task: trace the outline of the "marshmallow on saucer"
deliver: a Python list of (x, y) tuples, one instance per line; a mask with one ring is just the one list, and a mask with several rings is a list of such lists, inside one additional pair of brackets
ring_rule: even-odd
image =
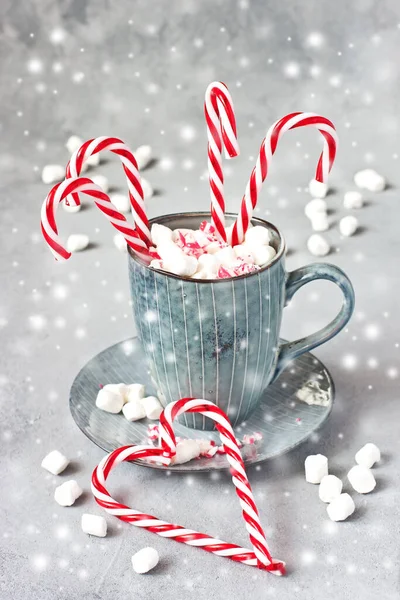
[(331, 502), (327, 507), (327, 511), (329, 518), (333, 521), (343, 521), (347, 519), (353, 513), (355, 509), (355, 505), (353, 500), (350, 495), (346, 493), (342, 493)]
[(192, 439), (185, 439), (176, 444), (176, 454), (173, 459), (171, 464), (180, 464), (188, 462), (191, 460), (200, 456), (201, 449), (199, 444), (196, 440)]
[(58, 475), (65, 470), (69, 463), (69, 461), (62, 453), (57, 450), (55, 450), (46, 455), (42, 461), (41, 466), (48, 471), (54, 475)]
[(364, 466), (360, 465), (356, 465), (348, 472), (347, 477), (353, 489), (359, 493), (365, 494), (371, 492), (375, 488), (376, 484), (375, 478), (370, 469)]
[(82, 515), (81, 521), (81, 525), (83, 532), (94, 536), (101, 537), (105, 537), (107, 533), (107, 525), (106, 521), (103, 517), (86, 513)]
[(153, 396), (149, 396), (142, 399), (141, 402), (146, 414), (147, 418), (154, 420), (158, 420), (162, 412), (163, 408), (159, 401), (157, 397)]
[(371, 468), (375, 463), (380, 461), (381, 455), (379, 448), (375, 444), (371, 443), (367, 443), (356, 453), (355, 458), (356, 463), (367, 468)]
[(315, 455), (309, 455), (305, 460), (305, 477), (307, 482), (315, 484), (320, 484), (323, 477), (328, 476), (328, 461), (327, 457), (321, 454)]
[(134, 383), (127, 386), (127, 393), (126, 398), (127, 402), (138, 401), (142, 400), (145, 396), (145, 386), (142, 384), (138, 383)]
[(363, 205), (363, 197), (361, 193), (357, 191), (349, 191), (344, 194), (344, 196), (343, 205), (345, 209), (357, 209), (362, 207)]
[(66, 245), (69, 253), (78, 252), (83, 250), (87, 248), (89, 244), (89, 236), (82, 234), (73, 234), (68, 237)]
[(65, 176), (65, 168), (61, 165), (56, 165), (47, 165), (43, 168), (42, 173), (42, 179), (43, 183), (47, 184), (51, 184), (59, 182), (64, 180)]
[(83, 494), (82, 490), (78, 484), (75, 480), (70, 480), (65, 482), (56, 488), (54, 493), (54, 497), (57, 503), (62, 506), (72, 506), (77, 499)]
[(319, 486), (319, 497), (323, 502), (328, 503), (332, 502), (336, 498), (341, 494), (343, 485), (341, 480), (337, 477), (333, 475), (325, 475), (322, 479)]
[(131, 422), (135, 421), (140, 420), (146, 417), (146, 412), (142, 402), (140, 400), (128, 401), (123, 407), (122, 411), (126, 419)]
[(106, 412), (114, 413), (115, 414), (120, 413), (125, 402), (124, 395), (119, 390), (111, 388), (107, 385), (98, 391), (96, 402), (96, 406), (102, 410)]
[(320, 182), (314, 179), (309, 182), (309, 192), (313, 198), (319, 198), (321, 199), (326, 197), (328, 190), (328, 185), (325, 183)]
[(136, 573), (141, 574), (147, 573), (157, 565), (159, 561), (159, 555), (156, 549), (149, 547), (147, 547), (142, 549), (133, 555), (131, 559), (133, 569)]
[(386, 183), (385, 178), (372, 169), (366, 169), (356, 173), (354, 177), (354, 181), (357, 187), (370, 191), (377, 192), (382, 191), (386, 188)]

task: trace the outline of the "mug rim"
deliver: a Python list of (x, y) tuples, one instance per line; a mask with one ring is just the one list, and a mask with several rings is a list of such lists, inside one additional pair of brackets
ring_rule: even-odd
[[(283, 257), (286, 247), (286, 243), (284, 237), (278, 228), (273, 224), (259, 217), (252, 217), (249, 222), (261, 223), (274, 231), (277, 235), (280, 242), (279, 249), (272, 261), (260, 269), (249, 273), (227, 278), (205, 279), (198, 279), (190, 277), (185, 277), (172, 273), (151, 267), (144, 262), (133, 250), (128, 244), (128, 255), (137, 263), (150, 270), (171, 278), (183, 281), (203, 284), (212, 283), (220, 283), (235, 280), (239, 280), (257, 275), (267, 270), (277, 263)], [(155, 223), (162, 224), (162, 220), (171, 218), (188, 217), (210, 218), (212, 213), (205, 211), (190, 211), (188, 212), (171, 213), (153, 218), (149, 220), (149, 226)], [(232, 213), (225, 213), (225, 216), (236, 219), (238, 214)]]

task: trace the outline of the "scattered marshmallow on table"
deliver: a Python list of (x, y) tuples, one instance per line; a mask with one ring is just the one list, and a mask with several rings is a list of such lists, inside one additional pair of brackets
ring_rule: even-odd
[(77, 499), (82, 495), (83, 491), (75, 480), (70, 480), (65, 482), (56, 488), (54, 493), (54, 497), (57, 503), (62, 506), (72, 506)]
[(379, 448), (375, 444), (371, 443), (367, 443), (356, 453), (355, 458), (356, 463), (367, 468), (371, 468), (375, 463), (380, 461), (381, 455)]
[(326, 231), (329, 229), (329, 224), (328, 220), (327, 215), (326, 213), (316, 213), (311, 219), (311, 225), (313, 230), (317, 232)]
[(337, 477), (333, 475), (325, 475), (322, 479), (319, 485), (319, 497), (323, 502), (328, 503), (332, 502), (336, 498), (341, 494), (343, 485), (341, 480)]
[(122, 252), (126, 252), (127, 250), (127, 243), (123, 235), (118, 233), (119, 234), (114, 235), (113, 240), (115, 246), (118, 250)]
[(305, 477), (307, 482), (315, 484), (320, 484), (323, 477), (328, 476), (328, 461), (327, 457), (321, 454), (315, 455), (309, 455), (305, 460)]
[(118, 193), (114, 193), (109, 195), (111, 202), (117, 210), (118, 211), (124, 213), (129, 213), (131, 209), (130, 198), (126, 195)]
[(339, 229), (341, 234), (344, 236), (348, 237), (353, 235), (356, 231), (358, 227), (358, 219), (355, 217), (351, 215), (344, 217), (340, 220), (339, 225)]
[(75, 135), (71, 135), (68, 139), (66, 143), (66, 147), (69, 153), (72, 155), (75, 151), (79, 149), (79, 147), (85, 142), (81, 138)]
[(141, 178), (141, 182), (144, 198), (145, 199), (149, 199), (154, 195), (154, 191), (149, 181), (144, 178)]
[(159, 561), (159, 555), (156, 549), (149, 547), (147, 547), (142, 549), (133, 555), (131, 559), (133, 569), (136, 573), (141, 574), (147, 573), (157, 565)]
[(48, 471), (54, 475), (58, 475), (65, 470), (69, 463), (69, 461), (62, 453), (57, 450), (55, 450), (46, 455), (42, 461), (41, 466)]
[(94, 536), (101, 537), (105, 537), (107, 533), (107, 523), (104, 517), (86, 513), (82, 515), (81, 521), (81, 525), (83, 532)]
[(144, 169), (149, 163), (152, 159), (152, 148), (148, 145), (143, 145), (138, 147), (134, 153), (137, 163), (139, 171), (140, 170)]
[(312, 179), (309, 183), (309, 191), (310, 195), (314, 198), (319, 198), (321, 199), (326, 197), (328, 190), (328, 185), (325, 183), (320, 182), (315, 179)]
[(355, 505), (353, 500), (351, 496), (346, 493), (342, 493), (331, 502), (327, 507), (327, 511), (329, 518), (333, 521), (343, 521), (347, 519), (353, 513), (355, 509)]
[(356, 465), (348, 472), (347, 477), (353, 489), (359, 493), (365, 494), (370, 492), (376, 487), (376, 482), (373, 474), (370, 469), (364, 466), (360, 465)]
[(103, 411), (113, 413), (115, 414), (120, 413), (125, 402), (124, 395), (120, 391), (111, 389), (107, 385), (98, 391), (96, 402), (96, 406)]
[(59, 182), (64, 180), (65, 176), (65, 168), (61, 165), (56, 165), (47, 165), (43, 168), (42, 173), (42, 179), (43, 183), (47, 184), (51, 184)]
[(370, 191), (377, 192), (382, 191), (386, 188), (386, 183), (385, 178), (372, 169), (366, 169), (356, 173), (354, 177), (354, 181), (357, 187)]
[(143, 419), (146, 417), (146, 412), (142, 402), (139, 400), (135, 400), (126, 403), (122, 409), (123, 414), (127, 420), (131, 422)]
[(315, 256), (326, 256), (330, 251), (330, 246), (327, 240), (322, 236), (318, 234), (314, 234), (310, 236), (307, 242), (307, 247), (310, 253)]
[(149, 396), (142, 399), (141, 401), (145, 411), (147, 418), (152, 420), (158, 420), (163, 409), (162, 406), (157, 397), (153, 396)]
[(304, 210), (305, 214), (310, 220), (314, 218), (317, 214), (325, 214), (326, 216), (327, 210), (327, 204), (325, 200), (316, 198), (312, 200), (307, 203)]
[(68, 251), (72, 253), (81, 251), (85, 249), (89, 246), (89, 236), (82, 234), (73, 234), (68, 237), (66, 245)]
[(103, 192), (107, 193), (109, 189), (109, 182), (108, 178), (103, 175), (99, 174), (97, 175), (93, 175), (90, 177), (93, 182), (94, 183), (100, 187)]
[(348, 210), (361, 208), (363, 205), (363, 197), (361, 193), (357, 191), (349, 191), (344, 194), (344, 196), (343, 205), (345, 209), (349, 209)]
[(188, 462), (191, 460), (200, 456), (201, 449), (200, 445), (197, 440), (193, 439), (185, 439), (176, 444), (176, 454), (173, 459), (172, 464), (180, 464)]

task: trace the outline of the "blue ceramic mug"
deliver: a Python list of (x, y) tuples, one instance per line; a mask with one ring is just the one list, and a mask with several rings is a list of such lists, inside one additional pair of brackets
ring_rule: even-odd
[[(133, 252), (129, 250), (129, 272), (134, 315), (138, 332), (163, 406), (182, 397), (204, 398), (214, 402), (229, 415), (233, 426), (243, 422), (258, 407), (264, 390), (281, 372), (290, 361), (331, 339), (347, 324), (353, 312), (354, 294), (351, 282), (337, 266), (323, 263), (311, 264), (289, 273), (285, 272), (285, 242), (279, 231), (271, 224), (259, 218), (252, 218), (252, 224), (269, 228), (276, 255), (270, 264), (253, 273), (229, 279), (207, 280), (189, 279), (149, 268)], [(341, 309), (332, 322), (316, 333), (292, 342), (281, 343), (279, 337), (284, 306), (298, 289), (307, 283), (317, 279), (329, 280), (339, 285), (344, 297)], [(183, 213), (164, 216), (151, 220), (174, 229), (185, 228), (197, 229), (202, 221), (211, 217), (209, 213)], [(213, 428), (211, 421), (199, 415), (183, 415), (183, 424), (198, 429)], [(236, 215), (226, 215), (227, 226), (235, 221)]]

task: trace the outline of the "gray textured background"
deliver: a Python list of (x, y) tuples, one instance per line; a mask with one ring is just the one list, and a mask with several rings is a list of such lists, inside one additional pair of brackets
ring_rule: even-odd
[[(396, 0), (250, 2), (206, 1), (139, 2), (95, 0), (45, 1), (2, 0), (0, 10), (0, 131), (1, 357), (0, 369), (2, 462), (1, 599), (99, 599), (218, 598), (342, 599), (399, 598), (398, 500), (399, 448), (398, 370), (399, 366), (398, 272), (399, 94), (400, 9)], [(202, 109), (205, 86), (215, 78), (226, 81), (234, 97), (242, 156), (226, 166), (228, 208), (236, 211), (264, 132), (272, 121), (293, 110), (319, 111), (336, 122), (341, 146), (331, 180), (336, 192), (329, 197), (332, 227), (327, 235), (334, 249), (329, 259), (347, 271), (357, 291), (357, 309), (348, 330), (316, 352), (332, 372), (339, 393), (331, 419), (321, 432), (301, 448), (249, 472), (273, 553), (288, 562), (289, 575), (283, 580), (176, 544), (109, 519), (110, 535), (106, 540), (88, 538), (79, 530), (81, 512), (98, 511), (89, 495), (89, 474), (104, 454), (83, 437), (68, 413), (68, 391), (77, 370), (98, 351), (133, 334), (125, 259), (113, 246), (111, 228), (98, 211), (88, 204), (78, 215), (59, 214), (61, 234), (88, 233), (94, 246), (63, 265), (56, 264), (39, 235), (39, 207), (48, 189), (40, 180), (40, 170), (49, 162), (67, 163), (65, 140), (73, 133), (86, 137), (107, 134), (120, 136), (133, 147), (150, 142), (159, 162), (145, 175), (159, 192), (148, 204), (149, 215), (208, 206), (205, 130)], [(227, 476), (169, 477), (125, 464), (111, 479), (112, 491), (138, 508), (232, 541), (247, 543), (235, 494)], [(316, 132), (297, 131), (283, 139), (259, 204), (259, 216), (268, 215), (282, 230), (292, 251), (287, 264), (292, 269), (311, 260), (304, 245), (310, 231), (303, 210), (308, 197), (304, 189), (312, 174), (321, 143)], [(335, 525), (328, 521), (315, 487), (305, 484), (301, 465), (307, 453), (321, 451), (329, 456), (333, 472), (344, 477), (357, 449), (368, 440), (375, 441), (384, 453), (376, 491), (365, 498), (354, 494), (358, 512), (346, 523)], [(301, 290), (286, 313), (283, 334), (291, 339), (324, 324), (338, 310), (339, 294), (326, 283)], [(350, 187), (355, 170), (372, 164), (389, 179), (389, 189), (379, 195), (368, 194), (366, 207), (358, 212), (363, 231), (351, 239), (341, 240), (336, 223), (342, 214), (342, 193)], [(155, 545), (162, 558), (159, 568), (145, 578), (132, 574), (130, 555), (144, 545)], [(51, 499), (55, 485), (73, 474), (87, 492), (71, 509), (62, 509)], [(48, 476), (40, 467), (41, 458), (56, 446), (74, 460), (71, 469), (59, 478)], [(121, 166), (111, 159), (97, 170), (108, 176), (115, 187), (124, 190)]]

